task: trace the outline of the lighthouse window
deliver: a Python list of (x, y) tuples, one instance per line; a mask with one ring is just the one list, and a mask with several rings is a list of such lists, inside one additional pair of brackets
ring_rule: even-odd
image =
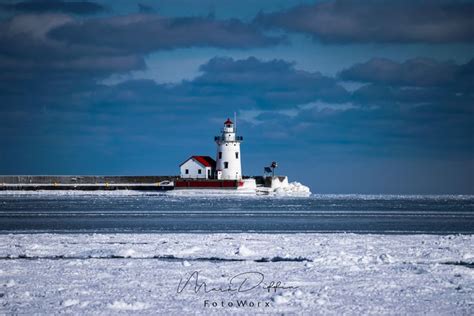
[(219, 159), (222, 159), (222, 152), (219, 152)]
[(239, 153), (237, 152), (235, 152), (235, 156), (237, 160), (239, 157)]
[(227, 169), (228, 167), (228, 162), (224, 162), (224, 168)]
[(185, 169), (185, 174), (189, 174), (189, 169)]
[(200, 169), (198, 169), (198, 174), (201, 174), (202, 172), (202, 170)]

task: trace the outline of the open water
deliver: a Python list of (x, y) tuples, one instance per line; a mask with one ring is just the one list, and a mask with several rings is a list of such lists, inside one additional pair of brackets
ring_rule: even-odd
[(425, 233), (437, 234), (464, 233), (474, 234), (474, 196), (409, 196), (365, 195), (312, 195), (308, 197), (290, 197), (208, 194), (200, 192), (195, 194), (191, 192), (145, 193), (123, 191), (82, 193), (77, 191), (63, 192), (11, 192), (0, 192), (0, 233), (25, 232), (59, 232), (63, 233), (126, 232), (260, 232), (264, 233), (295, 232), (340, 232), (402, 234)]

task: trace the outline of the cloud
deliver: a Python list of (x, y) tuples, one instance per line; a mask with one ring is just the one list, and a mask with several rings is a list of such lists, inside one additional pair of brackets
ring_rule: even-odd
[(468, 106), (474, 104), (474, 97), (472, 93), (474, 86), (474, 59), (465, 64), (458, 65), (453, 62), (441, 62), (426, 58), (416, 58), (407, 60), (403, 62), (396, 62), (388, 59), (374, 58), (364, 63), (356, 64), (340, 72), (338, 76), (340, 79), (368, 83), (356, 90), (353, 94), (353, 99), (360, 103), (367, 104), (393, 104), (393, 102), (418, 104), (435, 103), (442, 103), (453, 106)]
[(141, 57), (145, 55), (159, 50), (189, 47), (204, 47), (245, 48), (266, 46), (278, 43), (281, 39), (277, 37), (269, 37), (263, 34), (255, 27), (236, 20), (215, 20), (211, 18), (164, 18), (154, 14), (140, 14), (79, 20), (68, 15), (48, 13), (50, 14), (21, 14), (0, 22), (0, 55), (5, 55), (11, 58), (40, 61), (46, 62), (52, 59), (68, 60), (88, 56), (122, 56), (137, 55)]
[(310, 5), (303, 5), (294, 7), (287, 10), (267, 14), (261, 13), (256, 17), (255, 22), (261, 25), (271, 28), (279, 28), (293, 32), (298, 32), (310, 35), (313, 39), (331, 43), (414, 43), (418, 42), (427, 43), (439, 43), (472, 42), (474, 38), (474, 4), (470, 2), (458, 1), (454, 2), (438, 1), (369, 1), (337, 0), (320, 2)]
[(10, 104), (24, 107), (34, 103), (43, 104), (58, 104), (64, 101), (61, 96), (89, 89), (93, 89), (96, 85), (96, 81), (117, 73), (122, 73), (145, 68), (144, 56), (137, 54), (118, 54), (102, 49), (97, 49), (76, 45), (71, 45), (52, 39), (47, 35), (49, 31), (59, 26), (74, 20), (71, 16), (60, 14), (47, 13), (49, 14), (36, 14), (18, 15), (0, 23), (0, 92), (8, 97)]
[(387, 84), (401, 86), (416, 86), (423, 87), (452, 85), (469, 78), (474, 78), (474, 73), (473, 69), (474, 59), (464, 65), (458, 65), (453, 62), (440, 62), (433, 59), (423, 58), (416, 58), (407, 60), (401, 63), (386, 59), (378, 58), (374, 58), (364, 63), (356, 64), (340, 72), (339, 77), (344, 80)]
[(193, 81), (194, 86), (206, 88), (209, 93), (217, 93), (221, 94), (228, 93), (237, 94), (241, 93), (252, 95), (255, 102), (263, 106), (273, 107), (290, 106), (317, 100), (333, 102), (343, 102), (348, 99), (349, 93), (332, 78), (325, 76), (318, 72), (308, 72), (294, 69), (294, 64), (283, 60), (262, 61), (252, 57), (240, 60), (235, 60), (231, 58), (216, 58), (212, 59), (207, 63), (201, 66), (202, 75)]
[(141, 3), (137, 3), (138, 7), (140, 13), (154, 13), (155, 11), (155, 9), (151, 6), (146, 5)]
[(140, 53), (144, 54), (159, 50), (189, 47), (198, 47), (246, 48), (272, 46), (281, 42), (283, 38), (265, 35), (254, 25), (246, 24), (237, 19), (217, 20), (211, 17), (180, 17), (172, 18), (164, 17), (154, 14), (137, 14), (133, 15), (119, 16), (84, 20), (86, 21), (73, 21), (51, 30), (49, 34), (53, 39), (70, 44), (88, 46), (98, 48), (107, 49), (121, 53)]
[(68, 1), (68, 2), (57, 0), (41, 0), (37, 1), (27, 1), (19, 2), (11, 4), (6, 4), (0, 5), (0, 9), (8, 11), (12, 11), (26, 13), (35, 13), (58, 12), (82, 15), (92, 14), (99, 13), (105, 11), (105, 7), (97, 3), (88, 1)]
[(17, 15), (9, 19), (0, 22), (0, 55), (6, 56), (28, 62), (48, 62), (52, 60), (70, 60), (74, 58), (81, 58), (87, 56), (92, 56), (119, 55), (114, 52), (109, 50), (99, 48), (76, 45), (72, 45), (53, 39), (48, 35), (50, 31), (63, 25), (74, 21), (73, 17), (63, 14), (47, 13), (49, 14), (27, 14)]
[[(264, 36), (257, 28), (236, 20), (216, 20), (209, 18), (164, 18), (153, 14), (81, 19), (64, 14), (52, 13), (44, 14), (20, 14), (0, 22), (0, 89), (3, 93), (30, 94), (35, 91), (42, 95), (47, 94), (41, 91), (57, 91), (49, 94), (47, 104), (61, 103), (61, 98), (55, 98), (61, 94), (69, 94), (86, 89), (93, 89), (99, 81), (114, 74), (121, 74), (136, 70), (146, 69), (145, 56), (157, 50), (196, 46), (238, 47), (243, 48), (269, 45), (278, 42), (278, 38)], [(11, 103), (30, 104), (33, 100), (26, 102), (20, 101)]]
[(345, 89), (338, 85), (335, 79), (315, 73), (296, 70), (291, 62), (280, 60), (263, 61), (253, 57), (238, 60), (226, 57), (214, 57), (200, 67), (202, 74), (192, 80), (185, 81), (174, 85), (158, 84), (150, 80), (137, 80), (129, 81), (102, 89), (101, 95), (95, 94), (93, 98), (100, 98), (101, 102), (113, 104), (125, 101), (131, 103), (149, 107), (171, 108), (189, 111), (195, 111), (219, 109), (231, 109), (230, 111), (255, 108), (267, 110), (275, 110), (290, 109), (296, 105), (319, 100), (326, 102), (343, 102), (349, 99), (349, 94)]
[(299, 131), (299, 135), (306, 135), (308, 143), (325, 147), (340, 146), (337, 150), (351, 152), (356, 155), (362, 153), (381, 157), (388, 154), (393, 157), (401, 157), (406, 156), (419, 157), (435, 155), (442, 157), (448, 156), (469, 157), (472, 152), (474, 141), (471, 136), (472, 132), (470, 118), (474, 113), (473, 109), (452, 109), (440, 104), (425, 104), (427, 105), (406, 108), (394, 106), (369, 109), (362, 108), (336, 112), (330, 115), (313, 109), (301, 112), (292, 122), (285, 122), (287, 126), (294, 126), (289, 133), (294, 135), (293, 130), (299, 125), (306, 123), (306, 128)]
[[(200, 67), (202, 74), (195, 79), (172, 85), (158, 84), (150, 80), (134, 80), (100, 89), (84, 101), (105, 107), (111, 111), (123, 111), (123, 105), (144, 113), (178, 113), (182, 117), (224, 116), (237, 110), (242, 113), (241, 122), (246, 125), (246, 130), (272, 142), (290, 140), (317, 150), (347, 152), (356, 155), (413, 155), (420, 156), (433, 155), (465, 155), (474, 144), (472, 138), (468, 137), (472, 131), (470, 119), (474, 113), (472, 96), (467, 94), (457, 95), (446, 82), (431, 86), (409, 87), (370, 83), (351, 93), (339, 86), (336, 79), (324, 76), (319, 73), (296, 70), (291, 62), (280, 60), (263, 61), (253, 57), (245, 59), (235, 59), (216, 56)], [(407, 73), (408, 78), (415, 77), (419, 70), (413, 66), (413, 74)], [(470, 64), (458, 66), (465, 70)]]

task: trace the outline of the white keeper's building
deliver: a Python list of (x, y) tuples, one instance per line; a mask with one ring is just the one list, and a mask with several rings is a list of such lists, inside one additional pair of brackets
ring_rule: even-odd
[(184, 161), (180, 166), (180, 174), (181, 178), (190, 179), (213, 179), (215, 176), (215, 170), (216, 162), (211, 157), (207, 156), (193, 156)]

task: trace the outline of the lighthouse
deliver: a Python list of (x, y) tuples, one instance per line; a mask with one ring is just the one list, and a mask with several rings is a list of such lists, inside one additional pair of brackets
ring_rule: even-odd
[(236, 136), (236, 129), (234, 123), (228, 118), (225, 122), (220, 136), (215, 136), (215, 141), (217, 145), (216, 166), (216, 178), (222, 180), (238, 180), (242, 179), (241, 160), (240, 144), (243, 139), (241, 136)]

